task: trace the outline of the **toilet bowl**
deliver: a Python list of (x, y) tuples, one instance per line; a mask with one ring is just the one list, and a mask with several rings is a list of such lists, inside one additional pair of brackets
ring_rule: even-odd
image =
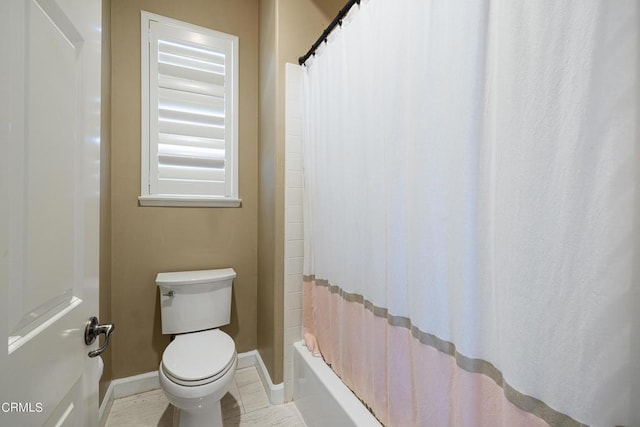
[(222, 427), (220, 400), (227, 392), (235, 373), (237, 364), (237, 354), (233, 339), (216, 327), (230, 323), (231, 283), (236, 274), (232, 269), (159, 273), (156, 282), (160, 289), (163, 333), (175, 334), (174, 338), (164, 351), (159, 369), (160, 385), (170, 403), (175, 407), (174, 418), (174, 426), (187, 427)]
[(211, 426), (222, 425), (222, 417), (220, 409), (220, 400), (227, 392), (236, 370), (237, 362), (237, 353), (232, 339), (222, 331), (216, 329), (179, 336), (169, 345), (163, 354), (163, 359), (159, 368), (159, 374), (160, 384), (171, 404), (175, 407), (174, 418), (179, 420), (178, 425), (184, 427)]

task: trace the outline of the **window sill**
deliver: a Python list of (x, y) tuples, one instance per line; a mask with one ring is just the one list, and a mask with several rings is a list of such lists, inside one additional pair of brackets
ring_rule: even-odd
[(228, 207), (232, 208), (241, 207), (242, 200), (235, 198), (210, 197), (202, 196), (172, 196), (168, 195), (154, 196), (139, 196), (138, 199), (141, 206), (170, 207)]

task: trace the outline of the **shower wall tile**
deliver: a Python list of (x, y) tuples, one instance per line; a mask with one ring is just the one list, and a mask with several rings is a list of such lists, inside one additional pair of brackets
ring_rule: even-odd
[(291, 115), (290, 125), (287, 125), (287, 132), (291, 137), (291, 145), (290, 149), (294, 152), (300, 152), (296, 149), (302, 148), (301, 142), (302, 134), (302, 114)]
[[(303, 239), (303, 223), (287, 223), (285, 229), (286, 227), (286, 232), (287, 236), (285, 237), (285, 241), (299, 241)], [(292, 273), (295, 274), (300, 274), (298, 273)], [(285, 215), (286, 217), (286, 212)]]
[(289, 291), (284, 293), (288, 293), (301, 292), (302, 290), (302, 285), (303, 275), (296, 275), (290, 274), (285, 277), (285, 289)]
[(291, 329), (298, 327), (302, 322), (302, 310), (300, 309), (292, 309), (294, 310), (289, 310), (288, 324), (285, 325), (286, 328)]
[(289, 133), (291, 134), (288, 134), (287, 151), (288, 149), (290, 153), (301, 154), (302, 154), (302, 135), (297, 135), (293, 133)]
[(302, 154), (300, 153), (296, 153), (288, 152), (287, 155), (286, 166), (286, 170), (288, 171), (293, 170), (298, 171), (302, 171), (303, 163)]
[(287, 181), (290, 188), (303, 188), (303, 176), (302, 171), (288, 171), (287, 174)]
[[(292, 206), (286, 208), (286, 213), (289, 217), (290, 221), (293, 223), (302, 223), (303, 219), (303, 211), (302, 206)], [(302, 252), (300, 252), (300, 256), (303, 256)]]
[(301, 292), (289, 292), (287, 295), (287, 305), (288, 303), (290, 309), (293, 310), (302, 308), (302, 297)]
[(287, 269), (288, 274), (297, 275), (299, 275), (303, 273), (303, 258), (301, 257), (289, 257), (291, 258), (287, 258)]
[(285, 400), (291, 400), (292, 396), (293, 372), (293, 357), (292, 344), (302, 339), (302, 281), (304, 249), (303, 239), (304, 235), (302, 196), (304, 187), (302, 145), (303, 108), (302, 89), (302, 68), (292, 64), (286, 64), (285, 127), (285, 246), (284, 323), (284, 372)]
[(286, 368), (287, 364), (293, 365), (293, 344), (301, 339), (295, 339), (296, 334), (301, 334), (303, 329), (299, 326), (297, 327), (286, 328), (287, 335), (290, 337), (288, 340), (284, 340), (288, 350), (287, 352), (291, 357), (287, 358), (285, 365)]
[[(302, 188), (286, 188), (285, 196), (285, 200), (286, 206), (302, 206)], [(285, 222), (287, 220), (285, 217)]]
[[(303, 257), (304, 255), (304, 245), (303, 241), (299, 240), (292, 240), (286, 242), (286, 246), (285, 250), (293, 257), (300, 256), (298, 257)], [(300, 215), (300, 218), (302, 218), (302, 215)]]

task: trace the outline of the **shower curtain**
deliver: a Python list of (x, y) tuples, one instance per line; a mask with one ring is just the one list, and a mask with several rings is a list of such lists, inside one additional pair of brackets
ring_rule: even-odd
[(638, 202), (640, 159), (638, 152), (638, 2), (634, 0), (362, 0), (305, 66), (304, 202), (305, 214), (304, 329), (309, 347), (318, 346), (323, 358), (386, 426), (615, 426), (640, 426), (640, 330)]

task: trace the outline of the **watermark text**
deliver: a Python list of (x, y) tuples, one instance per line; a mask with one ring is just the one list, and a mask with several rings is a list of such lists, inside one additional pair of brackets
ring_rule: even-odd
[(43, 410), (43, 404), (40, 402), (2, 402), (0, 405), (0, 413), (41, 413)]

